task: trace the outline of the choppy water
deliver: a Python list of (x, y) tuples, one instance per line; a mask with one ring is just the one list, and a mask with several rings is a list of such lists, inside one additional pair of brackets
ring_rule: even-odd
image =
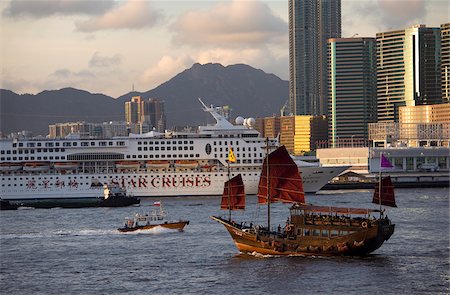
[[(183, 232), (157, 229), (144, 233), (119, 234), (116, 230), (126, 216), (149, 209), (155, 199), (144, 199), (139, 207), (114, 208), (48, 209), (0, 211), (0, 289), (3, 294), (208, 294), (404, 294), (449, 294), (449, 193), (448, 189), (400, 189), (396, 191), (398, 208), (389, 210), (389, 216), (396, 225), (395, 233), (385, 244), (372, 255), (364, 258), (350, 257), (320, 258), (308, 257), (257, 257), (239, 254), (223, 226), (209, 219), (209, 215), (225, 213), (218, 210), (220, 201), (218, 197), (200, 198), (161, 198), (171, 217), (187, 219), (191, 222)], [(327, 191), (319, 195), (307, 196), (308, 202), (341, 206), (371, 207), (371, 192), (367, 190), (352, 191)], [(264, 216), (265, 208), (258, 212), (252, 204), (256, 197), (250, 197), (247, 201), (248, 210), (244, 214), (235, 213), (232, 218)], [(272, 217), (275, 223), (285, 221), (288, 213), (286, 205), (276, 204)]]

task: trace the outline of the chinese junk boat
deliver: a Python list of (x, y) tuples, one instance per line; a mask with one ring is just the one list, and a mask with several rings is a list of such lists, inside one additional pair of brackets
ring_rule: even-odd
[[(267, 204), (267, 225), (252, 226), (246, 226), (231, 220), (231, 210), (244, 209), (245, 205), (245, 194), (243, 190), (243, 184), (239, 183), (239, 177), (235, 177), (225, 184), (221, 208), (230, 210), (229, 219), (211, 216), (211, 218), (223, 224), (230, 234), (238, 249), (244, 253), (257, 253), (265, 255), (304, 255), (327, 256), (356, 255), (365, 255), (379, 248), (393, 234), (395, 225), (384, 215), (381, 205), (396, 206), (393, 188), (388, 179), (381, 181), (382, 188), (375, 191), (373, 203), (380, 204), (380, 210), (309, 205), (305, 203), (302, 180), (299, 171), (283, 145), (267, 156), (264, 162), (258, 188), (258, 204)], [(278, 226), (278, 230), (271, 230), (270, 217), (270, 204), (275, 202), (292, 203), (290, 210), (290, 215), (284, 227)], [(380, 212), (380, 218), (370, 217), (372, 212)], [(380, 199), (379, 191), (382, 191)]]
[(165, 228), (170, 229), (174, 229), (179, 231), (183, 231), (184, 227), (189, 224), (189, 221), (177, 220), (179, 221), (171, 221), (167, 220), (167, 212), (163, 210), (161, 202), (155, 202), (153, 205), (160, 208), (149, 213), (143, 214), (136, 213), (133, 218), (125, 218), (124, 227), (118, 229), (118, 231), (123, 232), (131, 232), (141, 230), (149, 230), (159, 226)]

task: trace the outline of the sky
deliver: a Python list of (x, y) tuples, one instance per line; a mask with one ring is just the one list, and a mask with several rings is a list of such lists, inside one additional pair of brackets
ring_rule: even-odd
[[(288, 0), (258, 1), (254, 0), (204, 1), (180, 0), (176, 1), (106, 0), (0, 0), (0, 88), (11, 90), (17, 93), (38, 93), (42, 91), (72, 87), (95, 93), (101, 93), (114, 97), (118, 97), (133, 90), (145, 92), (154, 88), (196, 63), (220, 63), (226, 66), (243, 63), (288, 80)], [(450, 2), (445, 0), (342, 0), (342, 37), (375, 37), (375, 33), (405, 28), (417, 24), (424, 24), (431, 28), (450, 21)]]

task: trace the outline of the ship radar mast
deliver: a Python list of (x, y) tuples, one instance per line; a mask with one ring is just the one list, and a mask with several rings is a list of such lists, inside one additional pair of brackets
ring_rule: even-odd
[(209, 112), (214, 118), (216, 121), (216, 126), (224, 128), (234, 128), (234, 125), (232, 124), (225, 118), (220, 114), (217, 112), (213, 105), (210, 106), (212, 107), (207, 107), (205, 103), (200, 99), (202, 98), (198, 98), (198, 99), (202, 105), (205, 112)]

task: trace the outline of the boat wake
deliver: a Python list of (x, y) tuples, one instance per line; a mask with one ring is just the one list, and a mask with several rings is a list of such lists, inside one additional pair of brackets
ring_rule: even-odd
[(116, 230), (110, 229), (106, 230), (98, 229), (81, 229), (77, 230), (60, 230), (54, 231), (32, 232), (17, 233), (11, 234), (6, 234), (2, 235), (2, 238), (14, 239), (18, 239), (49, 238), (62, 237), (66, 236), (69, 237), (74, 236), (72, 237), (79, 236), (98, 236), (116, 234)]
[[(133, 235), (149, 234), (152, 235), (163, 234), (168, 233), (179, 232), (179, 230), (177, 229), (171, 229), (160, 226), (157, 226), (150, 229), (137, 230), (133, 231), (125, 232), (120, 232), (120, 234)], [(115, 231), (116, 233), (119, 231)]]

